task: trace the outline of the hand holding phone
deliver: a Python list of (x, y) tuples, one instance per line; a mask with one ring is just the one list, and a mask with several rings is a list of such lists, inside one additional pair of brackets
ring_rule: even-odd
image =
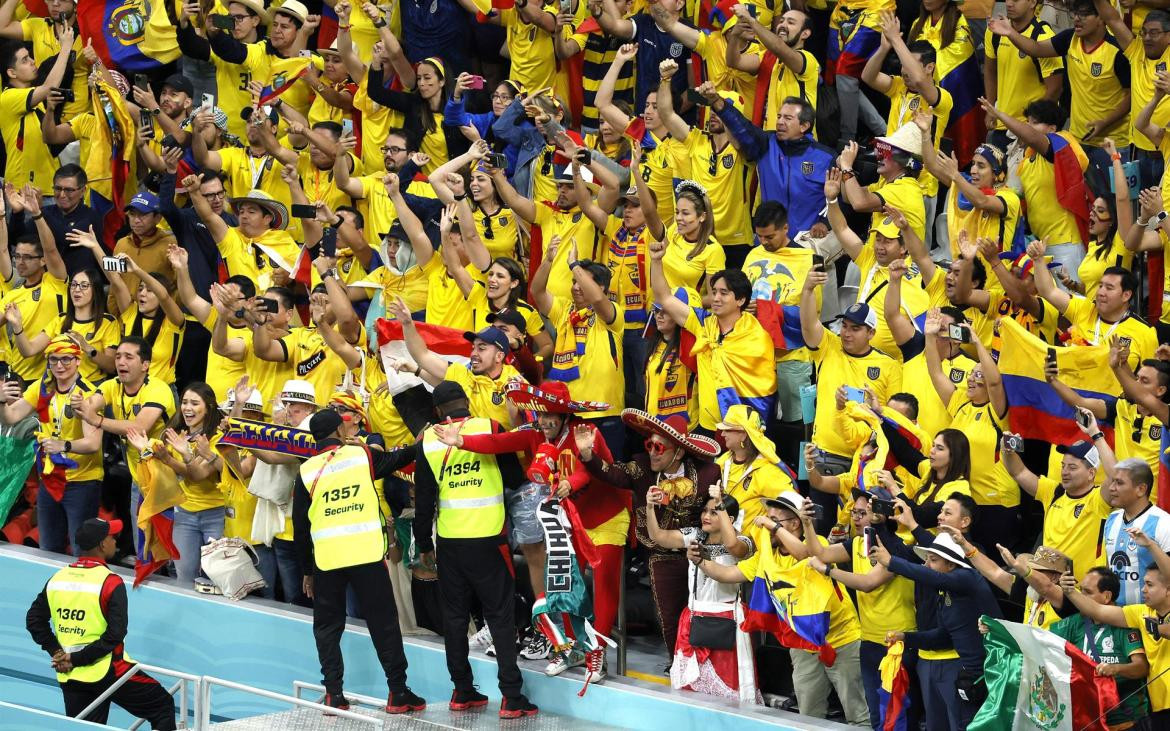
[(812, 256), (812, 270), (817, 272), (826, 273), (826, 264), (825, 259), (822, 255), (814, 253)]
[(227, 32), (232, 32), (235, 27), (235, 21), (230, 14), (214, 14), (211, 17), (213, 27), (219, 30)]
[(475, 75), (470, 75), (467, 80), (466, 85), (469, 90), (482, 90), (485, 86), (485, 79), (483, 76)]
[(685, 95), (686, 99), (697, 105), (710, 106), (711, 102), (702, 94), (697, 89), (688, 89)]
[(845, 386), (846, 399), (849, 401), (853, 401), (864, 404), (865, 402), (865, 393), (862, 389), (849, 386)]
[(127, 272), (127, 265), (125, 260), (117, 257), (103, 257), (102, 263), (102, 267), (104, 271), (123, 273)]

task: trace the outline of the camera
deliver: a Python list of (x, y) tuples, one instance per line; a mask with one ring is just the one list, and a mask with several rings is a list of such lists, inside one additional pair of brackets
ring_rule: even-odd
[(886, 518), (892, 518), (895, 510), (895, 503), (891, 500), (884, 500), (876, 497), (870, 499), (870, 508), (875, 515), (880, 515)]
[(1003, 450), (1019, 453), (1024, 452), (1024, 440), (1020, 435), (1012, 434), (1004, 434), (1003, 441)]

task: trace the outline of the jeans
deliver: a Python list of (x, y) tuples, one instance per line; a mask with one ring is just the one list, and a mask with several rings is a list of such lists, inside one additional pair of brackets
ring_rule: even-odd
[(262, 597), (266, 599), (276, 599), (277, 560), (274, 549), (261, 543), (253, 546), (258, 558), (258, 571), (266, 583), (265, 587), (257, 592)]
[(642, 328), (624, 330), (623, 339), (623, 364), (626, 389), (626, 396), (625, 407), (643, 409), (645, 405), (645, 377), (644, 370), (648, 347), (648, 340), (642, 336)]
[(59, 553), (65, 553), (67, 545), (71, 547), (73, 555), (79, 555), (74, 539), (76, 532), (85, 520), (97, 517), (100, 502), (101, 482), (95, 481), (68, 482), (61, 501), (55, 501), (42, 483), (38, 489), (37, 502), (37, 521), (40, 539), (40, 547), (44, 550)]
[(223, 537), (225, 511), (224, 507), (213, 508), (192, 512), (177, 506), (174, 510), (174, 519), (172, 535), (175, 546), (178, 550), (179, 558), (175, 561), (178, 583), (185, 588), (191, 588), (196, 578), (201, 575), (200, 564), (202, 546), (208, 542)]
[(300, 564), (293, 542), (288, 540), (274, 539), (272, 546), (274, 552), (280, 580), (283, 587), (283, 598), (286, 603), (292, 603), (297, 602), (306, 606), (303, 590), (303, 580), (305, 573)]

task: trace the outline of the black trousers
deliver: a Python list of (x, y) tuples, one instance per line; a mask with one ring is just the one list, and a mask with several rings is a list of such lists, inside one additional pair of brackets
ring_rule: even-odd
[[(205, 381), (206, 376), (207, 358), (211, 345), (211, 333), (197, 322), (188, 321), (184, 331), (183, 343), (177, 356), (176, 367), (176, 385), (180, 393), (191, 383)], [(225, 394), (216, 394), (219, 399), (225, 398)]]
[[(139, 673), (124, 684), (106, 701), (92, 712), (85, 720), (103, 725), (107, 722), (111, 701), (133, 715), (147, 720), (154, 729), (164, 731), (176, 730), (176, 711), (173, 699), (157, 681), (146, 675)], [(62, 690), (66, 716), (76, 717), (116, 681), (117, 677), (112, 667), (107, 676), (98, 682), (90, 683), (71, 680), (60, 684)]]
[(516, 633), (514, 613), (515, 582), (506, 560), (498, 547), (481, 540), (440, 539), (437, 544), (439, 586), (444, 608), (444, 635), (447, 666), (456, 690), (469, 691), (474, 688), (472, 669), (468, 658), (469, 648), (467, 628), (474, 598), (478, 598), (495, 646), (499, 688), (505, 699), (521, 695), (522, 679), (517, 664)]
[(384, 563), (378, 562), (327, 571), (315, 568), (313, 587), (313, 629), (325, 688), (329, 694), (337, 695), (343, 691), (344, 664), (340, 644), (346, 620), (346, 590), (349, 585), (353, 587), (379, 660), (384, 670), (390, 692), (400, 692), (406, 689), (407, 665), (389, 573)]

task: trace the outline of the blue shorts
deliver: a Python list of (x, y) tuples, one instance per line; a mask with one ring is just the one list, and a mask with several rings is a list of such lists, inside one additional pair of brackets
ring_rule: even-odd
[(550, 494), (549, 486), (538, 483), (528, 482), (518, 489), (507, 494), (506, 499), (506, 508), (511, 527), (510, 536), (513, 544), (520, 545), (543, 543), (545, 538), (544, 531), (537, 516), (537, 508)]

